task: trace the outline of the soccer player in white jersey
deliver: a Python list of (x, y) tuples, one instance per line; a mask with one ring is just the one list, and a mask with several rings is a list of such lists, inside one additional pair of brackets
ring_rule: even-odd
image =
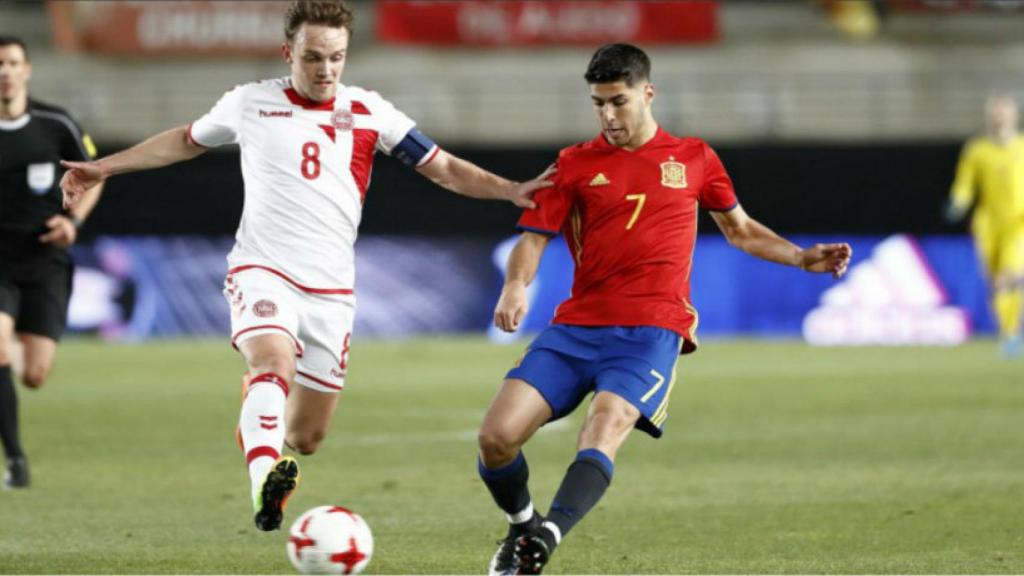
[(236, 142), (240, 145), (246, 202), (232, 253), (224, 290), (232, 310), (232, 343), (244, 357), (249, 370), (239, 425), (240, 442), (249, 467), (257, 528), (265, 531), (280, 528), (284, 504), (299, 482), (297, 461), (280, 454), (284, 443), (301, 454), (312, 454), (325, 436), (345, 380), (355, 305), (353, 250), (375, 151), (391, 155), (447, 189), (473, 198), (509, 200), (521, 207), (533, 207), (532, 192), (549, 184), (550, 171), (524, 184), (506, 180), (441, 150), (415, 127), (415, 123), (375, 92), (340, 83), (351, 32), (352, 13), (343, 1), (298, 0), (286, 11), (283, 56), (291, 68), (290, 77), (246, 84), (228, 91), (210, 112), (191, 124), (173, 128), (119, 153), (91, 162), (63, 162), (69, 169), (61, 183), (66, 203), (73, 205), (85, 191), (113, 175), (164, 166), (198, 156), (208, 148)]

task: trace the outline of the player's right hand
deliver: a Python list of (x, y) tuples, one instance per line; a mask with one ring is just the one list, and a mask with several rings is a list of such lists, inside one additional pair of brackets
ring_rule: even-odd
[(516, 331), (519, 327), (528, 310), (528, 302), (525, 285), (521, 282), (510, 282), (504, 286), (495, 310), (494, 317), (495, 326), (504, 331), (511, 333)]
[(101, 183), (106, 176), (98, 161), (84, 162), (62, 160), (61, 165), (67, 170), (59, 183), (63, 193), (63, 205), (65, 209), (71, 209), (76, 205), (86, 191)]

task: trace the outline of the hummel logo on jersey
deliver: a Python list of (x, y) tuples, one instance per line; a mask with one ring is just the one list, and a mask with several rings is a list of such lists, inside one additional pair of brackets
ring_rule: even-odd
[(610, 179), (609, 181), (603, 173), (599, 173), (590, 181), (589, 186), (601, 186), (610, 184)]
[(259, 112), (259, 117), (263, 118), (266, 117), (279, 117), (290, 118), (293, 116), (293, 112), (291, 110), (285, 111), (266, 111), (261, 109)]

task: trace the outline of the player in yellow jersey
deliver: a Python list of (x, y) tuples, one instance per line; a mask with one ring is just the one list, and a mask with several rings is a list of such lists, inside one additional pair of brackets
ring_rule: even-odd
[(992, 293), (992, 307), (996, 315), (1004, 354), (1017, 357), (1022, 351), (1021, 321), (1024, 304), (1024, 136), (1018, 133), (1018, 107), (1013, 98), (1007, 95), (989, 97), (985, 111), (988, 134), (970, 139), (963, 149), (952, 188), (949, 215), (953, 220), (961, 220), (973, 204), (975, 208), (971, 226), (979, 255), (989, 280)]

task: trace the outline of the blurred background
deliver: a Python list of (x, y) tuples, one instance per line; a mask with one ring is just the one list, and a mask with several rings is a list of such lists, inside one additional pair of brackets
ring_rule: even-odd
[[(358, 17), (343, 82), (376, 90), (409, 115), (440, 145), (508, 178), (526, 179), (542, 171), (564, 146), (594, 137), (597, 129), (582, 74), (595, 47), (610, 41), (632, 41), (650, 52), (656, 89), (655, 116), (670, 133), (702, 137), (719, 151), (748, 213), (799, 243), (842, 239), (855, 245), (852, 273), (840, 283), (754, 260), (727, 246), (709, 219), (703, 220), (692, 277), (702, 336), (802, 337), (819, 344), (954, 344), (993, 330), (984, 286), (965, 226), (944, 223), (943, 210), (963, 140), (983, 130), (984, 99), (996, 91), (1024, 97), (1024, 2), (988, 0), (895, 0), (823, 2), (687, 1), (481, 1), (421, 2), (353, 2)], [(192, 122), (233, 85), (289, 73), (279, 54), (283, 2), (80, 2), (0, 2), (0, 31), (25, 38), (34, 68), (30, 96), (68, 108), (95, 139), (102, 155), (116, 151), (168, 127)], [(244, 202), (237, 149), (228, 147), (171, 168), (114, 178), (75, 248), (78, 267), (71, 317), (73, 329), (121, 339), (228, 333), (228, 311), (220, 293), (229, 246)], [(373, 174), (357, 251), (358, 335), (395, 339), (424, 333), (485, 332), (501, 282), (501, 268), (518, 213), (511, 205), (466, 200), (443, 191), (389, 158), (379, 157)], [(528, 328), (543, 327), (567, 290), (572, 266), (558, 241), (545, 259)]]

